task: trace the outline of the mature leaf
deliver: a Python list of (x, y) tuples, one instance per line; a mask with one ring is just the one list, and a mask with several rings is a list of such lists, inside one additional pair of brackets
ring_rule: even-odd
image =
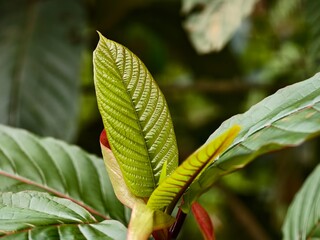
[(23, 239), (28, 237), (28, 239), (38, 239), (42, 238), (51, 239), (64, 239), (72, 237), (72, 239), (92, 239), (98, 237), (105, 239), (125, 239), (126, 233), (125, 227), (118, 222), (111, 220), (107, 220), (99, 224), (94, 217), (86, 210), (68, 199), (60, 198), (52, 196), (47, 193), (31, 191), (23, 191), (25, 192), (12, 193), (12, 192), (0, 193), (0, 236), (9, 239)]
[(190, 156), (168, 177), (157, 187), (150, 197), (147, 204), (151, 209), (160, 210), (168, 206), (170, 206), (167, 212), (171, 213), (171, 211), (181, 196), (189, 186), (196, 177), (211, 163), (226, 149), (227, 149), (239, 132), (240, 128), (237, 124), (210, 142), (204, 145), (195, 152)]
[(6, 192), (4, 193), (0, 192), (0, 229), (6, 233), (19, 230), (30, 228), (31, 225), (50, 225), (57, 224), (80, 223), (92, 223), (97, 222), (93, 216), (83, 208), (69, 200), (52, 196), (47, 193), (31, 191), (27, 191), (18, 193)]
[(219, 159), (206, 169), (199, 179), (190, 186), (189, 190), (184, 196), (185, 205), (183, 210), (187, 210), (192, 202), (203, 192), (207, 189), (220, 177), (243, 167), (259, 155), (288, 147), (296, 146), (313, 137), (319, 135), (320, 131), (320, 74), (317, 74), (309, 79), (284, 88), (272, 95), (266, 98), (243, 114), (237, 115), (224, 122), (210, 137), (207, 141), (210, 141), (236, 123), (241, 125), (241, 130), (234, 142), (224, 154)]
[(306, 1), (305, 2), (305, 15), (308, 25), (307, 27), (310, 33), (310, 37), (307, 51), (309, 58), (310, 56), (311, 69), (314, 71), (319, 71), (320, 69), (319, 65), (320, 57), (320, 27), (318, 23), (319, 23), (320, 19), (320, 14), (319, 10), (320, 6), (320, 2), (316, 0), (308, 0)]
[(1, 16), (0, 21), (0, 70), (0, 123), (24, 128), (41, 135), (52, 136), (62, 139), (71, 140), (75, 134), (78, 109), (79, 81), (81, 54), (83, 43), (81, 35), (84, 28), (84, 10), (81, 5), (81, 1), (74, 0), (68, 1), (57, 0), (53, 1), (27, 1), (12, 0), (8, 1), (0, 1)]
[(113, 153), (118, 161), (126, 182), (130, 190), (136, 195), (140, 197), (148, 197), (157, 186), (163, 164), (167, 160), (167, 173), (169, 174), (177, 167), (178, 161), (177, 146), (171, 119), (169, 111), (164, 97), (147, 69), (140, 59), (126, 48), (119, 44), (105, 38), (100, 33), (100, 40), (94, 54), (94, 76), (98, 105)]
[(57, 196), (67, 198), (85, 208), (94, 215), (98, 215), (103, 218), (107, 219), (110, 214), (111, 218), (125, 222), (124, 206), (116, 199), (102, 160), (85, 152), (77, 147), (68, 145), (66, 143), (49, 138), (40, 139), (25, 131), (12, 128), (0, 125), (0, 192), (8, 191), (35, 190), (48, 192)]
[(290, 206), (282, 229), (283, 233), (283, 239), (287, 240), (296, 239), (320, 239), (320, 228), (319, 224), (320, 218), (320, 193), (319, 189), (320, 183), (320, 165), (318, 165), (316, 169), (310, 175), (305, 182), (302, 187), (296, 195), (293, 201)]
[(188, 16), (184, 23), (184, 27), (188, 32), (191, 40), (198, 53), (207, 53), (213, 51), (220, 51), (230, 39), (241, 23), (243, 19), (249, 15), (257, 0), (216, 0), (214, 1), (210, 0), (182, 0), (182, 12)]

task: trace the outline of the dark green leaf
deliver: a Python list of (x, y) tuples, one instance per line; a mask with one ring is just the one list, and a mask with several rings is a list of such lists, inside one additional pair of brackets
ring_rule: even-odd
[(320, 218), (320, 193), (319, 189), (320, 183), (320, 166), (319, 164), (313, 172), (307, 179), (295, 197), (289, 209), (282, 229), (283, 233), (283, 240), (300, 239), (320, 239), (320, 228), (319, 224)]
[(148, 70), (138, 57), (125, 47), (100, 35), (100, 40), (94, 54), (94, 75), (97, 99), (99, 108), (111, 147), (111, 149), (117, 160), (123, 173), (126, 183), (134, 195), (141, 197), (148, 197), (156, 187), (159, 181), (162, 166), (167, 160), (167, 173), (169, 174), (178, 166), (178, 155), (176, 141), (171, 119), (169, 111), (164, 97)]
[(114, 219), (120, 220), (125, 222), (124, 209), (123, 205), (119, 202), (115, 196), (103, 162), (102, 160), (92, 155), (88, 154), (79, 148), (51, 138), (40, 139), (25, 131), (12, 128), (0, 125), (0, 192), (11, 191), (31, 190), (46, 191), (60, 197), (68, 198), (85, 208), (90, 212), (106, 219), (109, 215)]
[(86, 210), (68, 199), (60, 198), (52, 196), (47, 193), (30, 191), (23, 192), (14, 193), (8, 192), (4, 193), (0, 193), (0, 235), (6, 239), (58, 239), (65, 239), (69, 238), (76, 239), (94, 239), (98, 238), (109, 239), (125, 239), (126, 233), (125, 227), (118, 222), (111, 220), (107, 220), (99, 224), (92, 215)]
[(55, 1), (26, 1), (13, 0), (0, 2), (1, 15), (0, 22), (0, 70), (0, 123), (28, 129), (38, 134), (71, 140), (75, 134), (78, 109), (79, 82), (81, 51), (83, 47), (82, 32), (84, 28), (85, 17), (81, 2), (76, 0), (66, 1), (59, 0)]
[(320, 131), (320, 74), (318, 74), (309, 79), (284, 88), (260, 102), (243, 114), (237, 115), (224, 122), (210, 137), (208, 141), (214, 138), (223, 132), (231, 126), (235, 124), (241, 125), (241, 131), (230, 148), (202, 174), (198, 181), (191, 185), (184, 198), (186, 204), (185, 211), (198, 195), (207, 189), (221, 176), (236, 170), (242, 168), (256, 157), (264, 153), (298, 145), (314, 136), (319, 135)]

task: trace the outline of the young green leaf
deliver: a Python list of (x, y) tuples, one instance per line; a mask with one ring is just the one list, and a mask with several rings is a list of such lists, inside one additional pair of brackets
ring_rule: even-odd
[(226, 149), (227, 149), (239, 132), (241, 128), (237, 125), (234, 126), (210, 142), (204, 145), (195, 152), (184, 161), (170, 176), (166, 178), (162, 184), (158, 186), (152, 194), (149, 199), (147, 204), (151, 209), (160, 210), (170, 205), (168, 210), (169, 214), (176, 203), (184, 192), (189, 186), (196, 177), (211, 163)]
[(174, 223), (175, 219), (169, 215), (160, 211), (156, 211), (147, 207), (144, 201), (140, 198), (132, 194), (127, 185), (125, 184), (123, 176), (118, 163), (115, 158), (110, 148), (106, 133), (105, 131), (102, 131), (100, 138), (100, 143), (105, 164), (116, 195), (121, 202), (125, 205), (132, 209), (132, 212), (128, 230), (128, 235), (127, 239), (134, 240), (147, 239), (155, 229), (156, 230), (169, 227)]
[(142, 198), (139, 198), (136, 196), (132, 194), (128, 187), (125, 183), (123, 175), (120, 168), (119, 164), (116, 160), (114, 155), (111, 150), (109, 144), (105, 130), (103, 130), (100, 136), (100, 144), (104, 161), (106, 168), (115, 193), (120, 202), (131, 209), (133, 209), (136, 202), (140, 202)]
[(67, 198), (88, 210), (91, 214), (100, 216), (105, 219), (112, 218), (126, 223), (124, 206), (117, 199), (114, 193), (102, 160), (92, 155), (88, 154), (79, 148), (51, 138), (47, 138), (41, 139), (26, 131), (0, 125), (0, 192), (9, 191), (35, 190), (48, 192), (57, 196)]
[(296, 195), (293, 201), (290, 206), (282, 229), (283, 235), (283, 240), (300, 239), (319, 239), (320, 237), (319, 220), (320, 222), (320, 193), (319, 189), (320, 183), (320, 165), (318, 165), (314, 171), (310, 175), (305, 182), (302, 187)]
[(237, 115), (224, 122), (209, 138), (208, 142), (223, 132), (235, 123), (241, 125), (242, 129), (239, 135), (234, 142), (222, 156), (216, 162), (206, 169), (199, 179), (192, 184), (187, 192), (184, 196), (184, 210), (187, 211), (190, 207), (192, 203), (199, 195), (205, 191), (220, 177), (243, 167), (259, 155), (284, 148), (298, 145), (311, 138), (320, 134), (320, 72), (309, 79), (284, 88), (272, 95), (266, 98), (243, 114)]
[(178, 155), (176, 141), (169, 111), (164, 97), (160, 90), (145, 66), (138, 57), (126, 48), (119, 44), (107, 39), (100, 34), (100, 40), (93, 56), (94, 70), (94, 78), (98, 105), (113, 153), (118, 161), (126, 183), (134, 195), (141, 197), (149, 197), (158, 184), (162, 167), (165, 161), (167, 161), (167, 171), (169, 175), (178, 166)]
[(70, 234), (73, 239), (94, 239), (90, 237), (100, 237), (100, 239), (125, 239), (126, 234), (126, 230), (124, 226), (118, 222), (110, 220), (99, 223), (96, 220), (88, 211), (68, 199), (60, 198), (52, 196), (47, 193), (31, 191), (25, 191), (23, 192), (14, 193), (10, 192), (0, 193), (0, 237), (6, 237), (6, 239), (25, 239), (23, 238), (34, 239), (46, 238), (63, 239), (70, 238)]
[(169, 228), (176, 220), (172, 216), (161, 211), (154, 210), (149, 208), (144, 202), (136, 202), (134, 207), (132, 213), (128, 229), (128, 235), (127, 240), (141, 240), (148, 239), (152, 232), (156, 230)]

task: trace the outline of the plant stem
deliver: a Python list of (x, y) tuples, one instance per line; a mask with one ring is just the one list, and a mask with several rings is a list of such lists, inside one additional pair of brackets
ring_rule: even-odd
[(181, 229), (187, 215), (186, 213), (185, 213), (179, 208), (176, 218), (176, 220), (174, 224), (173, 224), (169, 230), (169, 240), (172, 239), (176, 239)]
[(167, 227), (166, 229), (164, 229), (158, 230), (153, 232), (152, 235), (153, 236), (155, 240), (167, 240), (169, 236)]

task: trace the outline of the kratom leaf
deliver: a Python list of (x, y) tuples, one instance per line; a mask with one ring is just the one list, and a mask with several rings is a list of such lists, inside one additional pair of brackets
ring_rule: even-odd
[(191, 204), (198, 196), (209, 188), (220, 177), (243, 167), (259, 155), (269, 152), (299, 145), (305, 141), (320, 134), (320, 74), (317, 74), (309, 79), (284, 88), (272, 95), (266, 98), (243, 114), (237, 115), (224, 122), (209, 138), (208, 142), (236, 123), (241, 125), (241, 130), (234, 142), (221, 157), (204, 171), (200, 178), (191, 185), (188, 191), (184, 196), (184, 211), (188, 210)]
[(162, 167), (162, 168), (159, 180), (159, 185), (166, 179), (167, 175), (167, 161), (165, 161)]
[(0, 125), (0, 192), (28, 190), (46, 191), (57, 196), (67, 198), (88, 210), (91, 214), (100, 216), (105, 219), (112, 218), (126, 223), (124, 206), (117, 199), (114, 193), (102, 160), (92, 155), (88, 154), (79, 148), (51, 138), (47, 138), (41, 139), (23, 130), (20, 130), (5, 126)]
[(110, 148), (108, 140), (106, 134), (105, 130), (103, 130), (100, 136), (100, 144), (104, 161), (106, 168), (115, 193), (119, 201), (123, 204), (131, 209), (133, 209), (136, 202), (140, 202), (142, 200), (141, 199), (132, 194), (128, 187), (125, 183), (123, 175), (120, 169), (119, 163), (116, 160)]
[(216, 159), (232, 142), (237, 135), (240, 129), (239, 125), (235, 125), (225, 132), (210, 142), (204, 145), (195, 152), (184, 161), (170, 176), (166, 178), (162, 184), (157, 187), (150, 197), (148, 201), (147, 206), (152, 209), (160, 210), (168, 206), (170, 206), (168, 210), (169, 214), (181, 196), (188, 187), (196, 177), (198, 177), (202, 170)]
[(12, 0), (8, 1), (0, 1), (1, 16), (0, 21), (0, 70), (0, 123), (27, 129), (40, 135), (50, 136), (71, 141), (74, 136), (77, 128), (77, 118), (79, 107), (78, 101), (79, 97), (80, 69), (81, 55), (84, 44), (82, 36), (85, 23), (85, 15), (83, 5), (80, 1), (75, 0), (65, 1), (60, 0), (52, 1), (27, 1)]
[(158, 184), (162, 166), (167, 160), (167, 173), (170, 174), (177, 167), (178, 159), (177, 146), (171, 119), (165, 99), (149, 72), (141, 60), (126, 48), (119, 44), (107, 39), (100, 34), (100, 40), (94, 54), (94, 76), (97, 99), (99, 108), (111, 147), (113, 153), (118, 161), (126, 183), (134, 195), (141, 197), (149, 197)]
[(304, 13), (306, 21), (309, 24), (305, 27), (309, 30), (309, 39), (307, 47), (307, 55), (305, 59), (311, 58), (307, 61), (312, 65), (310, 66), (313, 71), (319, 71), (320, 69), (319, 65), (320, 55), (320, 28), (318, 23), (320, 20), (320, 14), (318, 10), (320, 6), (320, 2), (315, 0), (311, 0), (307, 1), (301, 1), (304, 2)]
[(0, 237), (7, 239), (22, 239), (26, 238), (31, 239), (66, 239), (71, 237), (73, 239), (93, 239), (93, 237), (100, 237), (100, 239), (125, 239), (126, 233), (126, 228), (118, 222), (112, 220), (108, 220), (100, 223), (86, 210), (68, 199), (60, 198), (52, 196), (47, 193), (31, 191), (23, 191), (25, 192), (12, 193), (12, 192), (0, 193)]
[(319, 189), (320, 183), (320, 165), (318, 165), (314, 171), (310, 175), (305, 182), (302, 187), (296, 195), (293, 201), (290, 206), (282, 229), (283, 235), (283, 240), (300, 239), (320, 239), (320, 228), (319, 224), (320, 218), (320, 193)]
[(110, 148), (108, 140), (105, 131), (102, 131), (100, 138), (100, 142), (104, 160), (111, 181), (116, 195), (119, 200), (125, 205), (132, 209), (132, 213), (129, 225), (128, 234), (128, 239), (132, 240), (135, 239), (139, 240), (142, 239), (146, 239), (150, 236), (153, 231), (158, 229), (167, 228), (174, 223), (175, 219), (169, 215), (159, 211), (155, 211), (147, 207), (143, 199), (137, 197), (131, 193), (124, 181), (124, 179), (118, 163), (115, 158)]
[(208, 53), (212, 51), (220, 51), (230, 39), (240, 25), (243, 19), (248, 16), (257, 0), (182, 0), (182, 12), (188, 17), (184, 23), (184, 27), (187, 31), (192, 42), (197, 52), (201, 54)]

